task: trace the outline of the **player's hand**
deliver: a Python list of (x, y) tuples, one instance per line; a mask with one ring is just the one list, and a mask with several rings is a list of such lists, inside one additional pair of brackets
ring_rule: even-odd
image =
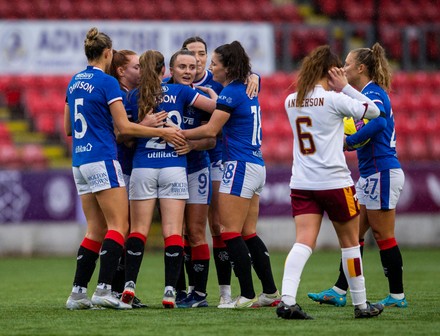
[(333, 67), (328, 72), (328, 83), (330, 88), (335, 91), (340, 92), (348, 83), (347, 79), (345, 75), (345, 71), (341, 68)]
[(251, 74), (247, 79), (245, 83), (246, 85), (247, 83), (246, 93), (248, 96), (251, 99), (258, 96), (259, 86), (259, 76), (255, 74)]
[(173, 125), (174, 126), (168, 127), (164, 127), (162, 130), (163, 133), (161, 137), (164, 141), (172, 144), (175, 146), (183, 146), (186, 144), (186, 140), (184, 136), (178, 128)]
[(186, 141), (186, 144), (184, 145), (176, 145), (174, 148), (177, 154), (180, 155), (184, 155), (189, 153), (193, 148), (192, 144), (191, 146), (191, 141)]
[(155, 127), (159, 127), (164, 126), (166, 122), (165, 121), (167, 117), (168, 113), (164, 111), (160, 111), (162, 112), (154, 113), (148, 113), (144, 118), (139, 124), (143, 125), (144, 126)]

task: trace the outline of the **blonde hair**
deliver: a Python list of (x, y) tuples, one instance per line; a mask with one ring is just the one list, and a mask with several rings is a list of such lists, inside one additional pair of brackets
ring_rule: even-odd
[(84, 41), (84, 46), (85, 54), (88, 60), (92, 61), (100, 58), (104, 51), (104, 49), (112, 49), (112, 41), (110, 37), (106, 34), (98, 31), (97, 27), (92, 27), (88, 32)]
[(159, 105), (162, 100), (162, 80), (161, 76), (164, 65), (164, 56), (159, 51), (153, 50), (146, 51), (140, 56), (139, 61), (141, 72), (141, 78), (139, 88), (138, 112), (139, 118), (137, 119), (141, 120)]
[(338, 56), (334, 53), (333, 53), (328, 45), (324, 45), (316, 48), (307, 56), (304, 59), (300, 68), (297, 81), (297, 97), (296, 102), (297, 106), (301, 106), (306, 95), (313, 90), (317, 82), (328, 75), (329, 70), (334, 67), (342, 67), (342, 63)]
[(352, 50), (351, 53), (353, 54), (355, 61), (357, 65), (364, 64), (367, 69), (367, 74), (370, 79), (374, 82), (380, 86), (386, 91), (389, 92), (391, 88), (391, 68), (387, 59), (384, 48), (380, 44), (376, 42), (371, 48), (360, 48)]

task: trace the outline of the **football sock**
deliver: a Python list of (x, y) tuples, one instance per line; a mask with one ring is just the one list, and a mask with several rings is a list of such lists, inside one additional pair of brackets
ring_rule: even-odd
[(232, 270), (231, 263), (229, 259), (229, 254), (228, 254), (226, 245), (222, 240), (221, 236), (213, 236), (213, 254), (215, 265), (217, 272), (217, 278), (219, 286), (226, 285), (230, 285), (231, 281), (231, 276)]
[(206, 293), (206, 288), (208, 279), (209, 265), (210, 257), (210, 253), (208, 244), (204, 244), (202, 245), (196, 246), (192, 248), (192, 260), (194, 279), (194, 290), (199, 293)]
[(184, 267), (182, 267), (182, 271), (186, 271), (186, 273), (188, 277), (188, 286), (190, 287), (194, 287), (194, 275), (192, 259), (192, 249), (188, 240), (187, 236), (184, 236)]
[(98, 283), (107, 284), (111, 284), (113, 280), (114, 275), (123, 251), (124, 239), (123, 235), (117, 231), (113, 230), (109, 230), (106, 235), (101, 248), (100, 257), (100, 269), (98, 279)]
[(264, 243), (256, 233), (251, 235), (242, 237), (245, 241), (251, 255), (252, 263), (254, 269), (262, 284), (262, 288), (264, 293), (269, 294), (275, 293), (277, 290), (273, 277), (269, 253)]
[(388, 278), (389, 288), (390, 293), (395, 294), (400, 294), (404, 293), (403, 286), (403, 262), (400, 250), (394, 237), (389, 239), (377, 241), (380, 251), (380, 255), (383, 268), (385, 276)]
[(286, 259), (284, 269), (284, 273), (282, 283), (282, 288), (283, 302), (289, 305), (293, 305), (296, 304), (296, 297), (300, 281), (301, 275), (305, 265), (312, 253), (312, 249), (308, 246), (304, 244), (299, 243), (295, 243), (289, 253)]
[(165, 248), (164, 251), (165, 277), (165, 286), (169, 286), (175, 288), (176, 286), (180, 271), (182, 267), (183, 259), (183, 240), (181, 235), (172, 235), (164, 239)]
[(255, 297), (255, 293), (252, 278), (252, 271), (251, 260), (247, 246), (242, 237), (240, 233), (236, 232), (225, 232), (221, 234), (221, 235), (227, 247), (230, 258), (233, 264), (234, 273), (237, 277), (239, 281), (241, 291), (240, 295), (246, 298), (251, 299)]
[(119, 261), (118, 266), (115, 273), (112, 284), (112, 288), (114, 292), (121, 293), (122, 293), (124, 289), (125, 279), (125, 255), (126, 251), (124, 250)]
[(87, 288), (88, 283), (89, 283), (95, 269), (97, 261), (99, 257), (99, 252), (101, 248), (101, 243), (91, 240), (87, 238), (84, 238), (78, 250), (77, 257), (76, 270), (73, 283), (74, 287), (80, 287)]
[(344, 272), (346, 276), (349, 287), (353, 305), (358, 306), (361, 308), (366, 308), (366, 297), (365, 280), (363, 274), (362, 262), (359, 245), (354, 247), (341, 248), (342, 256), (342, 263)]
[(125, 278), (125, 282), (132, 281), (136, 284), (138, 275), (141, 265), (143, 258), (146, 241), (146, 237), (142, 234), (137, 232), (132, 232), (134, 233), (130, 233), (126, 241), (126, 253)]
[[(342, 265), (342, 261), (340, 261), (339, 270), (339, 276), (334, 286), (341, 290), (345, 292), (345, 293), (338, 293), (341, 294), (345, 294), (347, 292), (348, 288), (348, 283), (344, 273)], [(361, 257), (363, 256), (364, 240), (365, 239), (359, 239)]]
[(176, 287), (176, 291), (186, 291), (186, 285), (185, 272), (184, 267), (181, 267), (180, 269), (179, 276), (177, 280)]

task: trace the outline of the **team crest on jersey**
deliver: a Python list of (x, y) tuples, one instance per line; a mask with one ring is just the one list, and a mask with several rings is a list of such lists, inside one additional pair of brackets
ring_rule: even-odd
[(75, 80), (90, 79), (94, 76), (92, 73), (80, 73), (75, 76)]
[(162, 91), (164, 92), (168, 92), (169, 91), (169, 87), (165, 85), (163, 86), (162, 87)]

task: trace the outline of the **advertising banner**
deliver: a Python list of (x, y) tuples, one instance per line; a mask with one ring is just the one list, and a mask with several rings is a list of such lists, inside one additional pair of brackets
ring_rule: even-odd
[(182, 43), (186, 38), (197, 35), (202, 37), (208, 44), (208, 58), (216, 47), (236, 40), (240, 41), (250, 57), (253, 71), (261, 75), (269, 75), (275, 71), (274, 41), (272, 25), (265, 23), (239, 23), (229, 22), (225, 23), (197, 22), (129, 21), (48, 21), (39, 20), (33, 21), (9, 20), (0, 22), (0, 74), (20, 74), (69, 75), (80, 71), (86, 66), (87, 62), (84, 52), (84, 41), (87, 31), (94, 26), (112, 38), (114, 49), (127, 49), (135, 51), (139, 54), (150, 49), (157, 50), (163, 53), (166, 58), (166, 64), (168, 69), (168, 61), (172, 54), (181, 48)]

